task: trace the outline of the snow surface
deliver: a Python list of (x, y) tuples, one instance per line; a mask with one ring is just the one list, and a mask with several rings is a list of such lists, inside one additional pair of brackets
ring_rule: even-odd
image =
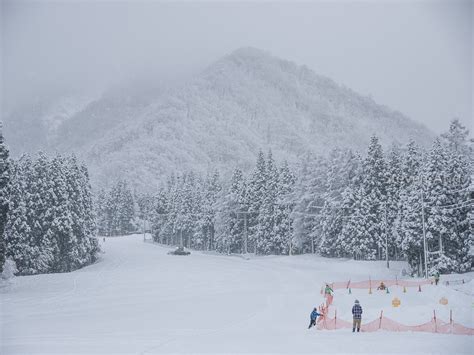
[[(467, 336), (404, 332), (400, 333), (384, 332), (353, 334), (346, 330), (330, 331), (308, 330), (309, 314), (313, 307), (321, 303), (320, 287), (323, 283), (348, 279), (357, 280), (398, 275), (403, 267), (403, 263), (393, 263), (393, 269), (385, 270), (383, 262), (361, 262), (321, 258), (310, 255), (287, 257), (260, 257), (248, 259), (196, 252), (186, 257), (167, 255), (169, 248), (143, 242), (143, 235), (107, 239), (103, 246), (104, 254), (98, 263), (72, 273), (18, 277), (8, 284), (0, 285), (1, 307), (1, 354), (34, 353), (132, 353), (139, 354), (162, 353), (398, 353), (438, 353), (443, 354), (472, 353), (474, 337)], [(472, 297), (444, 286), (434, 291), (430, 299), (428, 290), (418, 294), (411, 289), (401, 296), (402, 306), (398, 311), (405, 321), (415, 321), (418, 316), (429, 319), (434, 301), (445, 291), (450, 305), (466, 313), (457, 320), (472, 327)], [(360, 295), (366, 316), (377, 313), (388, 301), (384, 294), (375, 294), (371, 297)], [(341, 290), (336, 292), (335, 302), (343, 315), (354, 299)], [(427, 295), (426, 307), (420, 297)]]

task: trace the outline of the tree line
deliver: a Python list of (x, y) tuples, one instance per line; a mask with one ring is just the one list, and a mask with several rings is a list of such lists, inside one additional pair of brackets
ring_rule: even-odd
[(1, 231), (0, 248), (0, 266), (4, 265), (5, 259), (10, 259), (14, 261), (19, 274), (30, 274), (71, 271), (95, 261), (99, 249), (95, 234), (95, 219), (93, 211), (93, 201), (87, 168), (78, 162), (74, 156), (57, 156), (49, 157), (42, 152), (33, 158), (25, 154), (17, 160), (9, 160), (8, 150), (0, 133), (0, 227)]
[(455, 119), (451, 124), (448, 132), (436, 138), (430, 150), (419, 147), (413, 140), (405, 146), (393, 146), (385, 153), (377, 137), (373, 136), (364, 156), (349, 150), (334, 149), (327, 157), (308, 154), (300, 165), (291, 168), (287, 162), (276, 163), (270, 150), (267, 154), (259, 152), (254, 170), (247, 175), (237, 168), (228, 178), (222, 178), (218, 171), (203, 177), (193, 172), (170, 176), (167, 182), (153, 195), (137, 196), (139, 214), (152, 223), (154, 241), (171, 245), (180, 245), (200, 250), (214, 250), (227, 253), (286, 254), (299, 253), (316, 253), (331, 257), (348, 257), (366, 260), (407, 260), (415, 273), (423, 273), (427, 264), (429, 273), (470, 270), (471, 258), (469, 251), (473, 241), (472, 224), (472, 149), (468, 131)]
[(315, 253), (331, 257), (348, 257), (366, 260), (407, 260), (415, 273), (458, 272), (470, 271), (472, 259), (470, 252), (473, 243), (474, 199), (472, 187), (473, 155), (469, 131), (454, 119), (448, 132), (436, 138), (430, 150), (419, 147), (413, 140), (405, 146), (393, 146), (385, 153), (377, 137), (373, 136), (364, 155), (349, 150), (335, 149), (326, 156), (307, 154), (300, 164), (276, 163), (271, 151), (258, 153), (255, 168), (248, 174), (237, 168), (228, 176), (215, 171), (204, 176), (191, 172), (170, 175), (165, 183), (153, 194), (134, 193), (127, 182), (119, 181), (108, 190), (98, 190), (94, 206), (87, 168), (73, 156), (24, 155), (16, 160), (9, 159), (7, 150), (0, 133), (0, 267), (7, 257), (15, 261), (21, 274), (71, 271), (94, 261), (99, 250), (95, 234), (114, 236), (131, 233), (139, 228), (152, 230), (154, 240), (160, 243), (228, 253), (282, 254)]

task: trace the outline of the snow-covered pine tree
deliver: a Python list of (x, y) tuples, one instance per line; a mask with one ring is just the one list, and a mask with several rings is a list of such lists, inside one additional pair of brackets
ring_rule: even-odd
[(254, 252), (257, 253), (257, 247), (258, 223), (259, 217), (265, 196), (266, 182), (266, 164), (264, 155), (262, 151), (259, 151), (255, 168), (249, 181), (248, 188), (248, 193), (249, 213), (248, 217), (249, 229), (249, 243)]
[(89, 179), (89, 175), (87, 167), (83, 164), (79, 164), (75, 159), (71, 160), (77, 164), (77, 168), (76, 172), (77, 176), (79, 193), (78, 198), (78, 203), (80, 203), (80, 209), (81, 213), (80, 217), (81, 243), (79, 250), (80, 253), (79, 262), (80, 267), (86, 265), (95, 261), (97, 253), (99, 250), (99, 246), (98, 241), (95, 237), (96, 231), (97, 231), (96, 218), (94, 211), (92, 191)]
[(420, 179), (416, 179), (404, 188), (401, 203), (401, 222), (400, 227), (401, 245), (401, 249), (407, 260), (413, 272), (419, 275), (423, 275), (424, 263), (423, 234), (421, 194), (422, 188), (421, 177)]
[(73, 231), (73, 217), (70, 208), (70, 203), (67, 182), (67, 176), (65, 159), (61, 156), (57, 155), (51, 160), (52, 198), (53, 217), (50, 229), (51, 229), (50, 235), (56, 240), (57, 248), (54, 257), (54, 264), (52, 267), (52, 272), (61, 272), (70, 271), (76, 268), (75, 261), (78, 255), (77, 244), (78, 240)]
[(342, 223), (341, 230), (336, 242), (342, 256), (350, 256), (354, 258), (360, 258), (360, 251), (354, 249), (357, 245), (357, 236), (360, 231), (359, 229), (365, 227), (360, 225), (364, 211), (361, 210), (362, 186), (362, 160), (359, 154), (352, 154), (348, 163), (348, 173), (347, 184), (342, 194), (341, 213), (343, 217), (341, 223)]
[(284, 161), (280, 169), (277, 190), (275, 213), (274, 241), (273, 242), (275, 250), (278, 250), (280, 254), (285, 254), (292, 255), (294, 251), (293, 228), (293, 220), (292, 213), (295, 206), (294, 197), (294, 187), (296, 179), (293, 173), (290, 169), (287, 161)]
[(6, 228), (7, 253), (16, 263), (20, 274), (28, 274), (71, 271), (95, 260), (95, 254), (98, 250), (97, 241), (93, 238), (94, 228), (94, 221), (92, 209), (92, 203), (86, 167), (78, 167), (74, 158), (64, 158), (59, 155), (50, 160), (44, 153), (39, 153), (37, 159), (33, 161), (26, 155), (13, 164), (13, 178), (10, 183), (10, 210), (8, 214)]
[(153, 196), (147, 193), (136, 193), (134, 200), (136, 201), (138, 208), (138, 217), (141, 221), (141, 228), (146, 230), (150, 227), (151, 221), (151, 216), (154, 202), (153, 200)]
[[(400, 186), (399, 201), (398, 212), (397, 217), (394, 222), (393, 230), (395, 230), (395, 234), (394, 234), (397, 245), (401, 246), (404, 242), (404, 239), (407, 235), (404, 229), (404, 223), (403, 219), (408, 213), (407, 209), (411, 209), (409, 200), (412, 198), (408, 195), (414, 192), (410, 190), (414, 182), (419, 182), (421, 171), (421, 158), (422, 152), (413, 139), (407, 145), (402, 157), (402, 166)], [(396, 253), (399, 249), (395, 249)]]
[(257, 231), (255, 237), (257, 254), (281, 254), (282, 242), (275, 233), (275, 211), (278, 185), (279, 173), (270, 149), (267, 157), (265, 169), (265, 178), (263, 199), (258, 216), (257, 223)]
[(321, 243), (319, 248), (322, 255), (331, 256), (340, 256), (346, 254), (338, 241), (341, 235), (343, 227), (348, 215), (347, 206), (343, 209), (344, 192), (353, 177), (358, 164), (356, 157), (351, 151), (343, 151), (339, 149), (334, 149), (328, 159), (328, 167), (326, 175), (324, 199), (324, 207), (321, 211)]
[(398, 238), (398, 234), (400, 205), (400, 200), (402, 181), (402, 158), (400, 150), (398, 146), (393, 145), (391, 148), (390, 154), (388, 158), (387, 169), (387, 194), (386, 205), (387, 209), (386, 214), (386, 232), (388, 239), (387, 239), (389, 251), (389, 256), (398, 258), (399, 252), (399, 247), (397, 242)]
[(132, 191), (126, 181), (122, 181), (122, 185), (121, 192), (122, 190), (120, 201), (121, 209), (119, 214), (120, 216), (120, 223), (121, 229), (123, 234), (127, 234), (135, 230), (133, 223), (135, 215), (135, 204)]
[(360, 205), (368, 209), (365, 211), (367, 220), (366, 233), (361, 237), (365, 239), (360, 241), (368, 250), (374, 248), (374, 253), (368, 252), (365, 256), (368, 260), (373, 259), (378, 255), (379, 260), (382, 256), (382, 250), (385, 244), (385, 208), (387, 184), (386, 167), (383, 151), (378, 138), (372, 135), (368, 149), (367, 156), (364, 162), (363, 177), (364, 202)]
[(31, 230), (32, 243), (36, 251), (36, 255), (33, 259), (34, 267), (33, 265), (34, 273), (48, 273), (52, 267), (54, 260), (54, 256), (57, 251), (57, 241), (50, 233), (50, 229), (54, 219), (54, 213), (52, 210), (53, 203), (51, 194), (52, 188), (50, 161), (44, 153), (39, 152), (36, 159), (32, 164), (32, 168), (27, 178), (27, 190), (29, 194), (30, 205), (29, 209), (31, 217), (29, 223)]
[(321, 230), (320, 226), (321, 214), (321, 208), (324, 204), (324, 199), (326, 184), (327, 161), (324, 157), (308, 154), (303, 162), (299, 173), (299, 177), (295, 186), (295, 195), (296, 203), (294, 211), (295, 219), (294, 228), (295, 236), (295, 245), (303, 252), (308, 252), (315, 253), (320, 242), (320, 238)]
[(189, 246), (189, 236), (193, 231), (193, 225), (194, 227), (193, 218), (196, 217), (192, 215), (194, 203), (192, 197), (195, 177), (193, 173), (186, 173), (179, 177), (178, 182), (176, 199), (175, 202), (176, 216), (174, 228), (177, 239), (180, 246)]
[(72, 221), (72, 232), (75, 238), (75, 252), (72, 261), (72, 267), (75, 269), (83, 265), (88, 263), (88, 246), (86, 246), (87, 240), (90, 236), (85, 234), (87, 233), (85, 226), (86, 212), (85, 214), (86, 205), (86, 201), (83, 200), (87, 197), (83, 193), (83, 186), (81, 186), (81, 182), (82, 174), (76, 157), (73, 155), (66, 158), (64, 162), (65, 166), (65, 176), (68, 193), (68, 208), (70, 212)]
[[(469, 253), (473, 240), (473, 232), (470, 225), (470, 213), (473, 209), (474, 203), (471, 194), (472, 175), (474, 166), (472, 162), (473, 155), (472, 142), (468, 141), (469, 131), (457, 120), (453, 120), (447, 133), (441, 135), (446, 151), (446, 169), (445, 174), (449, 207), (444, 208), (449, 219), (446, 225), (447, 232), (444, 244), (444, 253), (448, 259), (453, 261), (451, 271), (458, 272), (464, 272), (470, 270), (471, 264)], [(438, 268), (446, 268), (447, 265), (442, 264)]]
[(441, 138), (451, 151), (457, 152), (459, 154), (467, 158), (467, 160), (471, 166), (472, 170), (472, 166), (474, 157), (474, 143), (473, 138), (469, 139), (469, 131), (466, 127), (462, 125), (459, 119), (453, 119), (450, 124), (449, 131), (441, 135)]
[(241, 170), (236, 168), (233, 173), (231, 178), (230, 185), (227, 189), (223, 189), (218, 200), (218, 217), (216, 221), (216, 237), (218, 241), (218, 251), (224, 251), (228, 253), (247, 253), (246, 244), (249, 240), (245, 240), (245, 233), (244, 228), (247, 209), (245, 197), (246, 191), (245, 179)]
[(358, 260), (362, 259), (371, 260), (375, 259), (376, 253), (374, 246), (374, 242), (368, 229), (369, 225), (368, 216), (366, 212), (368, 210), (367, 201), (365, 198), (365, 192), (361, 181), (360, 183), (356, 183), (344, 192), (345, 197), (343, 205), (351, 207), (346, 209), (351, 213), (346, 219), (341, 232), (341, 236), (340, 240), (341, 248), (346, 255), (351, 255), (354, 259)]
[(135, 214), (135, 203), (133, 198), (133, 194), (126, 181), (120, 180), (112, 188), (109, 192), (106, 203), (107, 218), (110, 234), (114, 236), (127, 234), (131, 232), (135, 229), (133, 225)]
[(32, 239), (31, 234), (31, 229), (28, 221), (30, 214), (27, 187), (27, 171), (31, 166), (31, 158), (27, 155), (23, 155), (16, 161), (11, 164), (11, 177), (8, 188), (9, 192), (9, 208), (4, 233), (6, 253), (6, 257), (12, 259), (16, 264), (19, 273), (26, 274), (34, 272), (31, 263), (35, 254), (35, 250), (30, 243)]
[(95, 212), (97, 227), (98, 235), (105, 236), (109, 235), (109, 227), (107, 207), (107, 193), (102, 187), (97, 193), (95, 203)]
[(0, 122), (0, 275), (3, 270), (3, 266), (5, 262), (5, 249), (4, 232), (7, 219), (8, 205), (9, 207), (8, 198), (8, 189), (10, 178), (10, 171), (9, 152), (4, 142), (2, 127)]
[(152, 209), (150, 214), (151, 218), (153, 233), (153, 237), (154, 241), (164, 244), (170, 244), (168, 239), (171, 234), (171, 227), (169, 221), (169, 186), (168, 189), (161, 188), (155, 196), (153, 200), (153, 204)]
[[(454, 261), (447, 258), (443, 249), (448, 232), (446, 227), (451, 218), (449, 211), (442, 206), (449, 205), (448, 187), (446, 178), (447, 158), (446, 151), (439, 138), (437, 138), (434, 143), (427, 160), (424, 168), (423, 179), (423, 184), (425, 207), (426, 237), (428, 248), (428, 263), (429, 273), (433, 274), (436, 270), (445, 271), (452, 269)], [(438, 270), (441, 268), (445, 268), (445, 270)]]
[(215, 249), (215, 224), (217, 199), (220, 193), (222, 188), (221, 186), (219, 173), (216, 169), (212, 174), (208, 175), (203, 187), (203, 191), (202, 202), (197, 202), (197, 208), (201, 208), (200, 221), (201, 219), (200, 228), (204, 233), (205, 237), (200, 247), (207, 245), (208, 250), (212, 250)]
[[(449, 220), (446, 226), (447, 232), (443, 247), (444, 254), (448, 259), (452, 261), (452, 268), (448, 271), (459, 272), (466, 272), (471, 270), (470, 249), (472, 244), (473, 232), (470, 227), (470, 219), (469, 212), (473, 210), (474, 205), (474, 201), (470, 195), (470, 191), (472, 171), (468, 162), (465, 156), (448, 148), (447, 154), (448, 156), (446, 176), (447, 181), (448, 207), (445, 207), (445, 213)], [(448, 265), (439, 265), (439, 268), (446, 268)]]

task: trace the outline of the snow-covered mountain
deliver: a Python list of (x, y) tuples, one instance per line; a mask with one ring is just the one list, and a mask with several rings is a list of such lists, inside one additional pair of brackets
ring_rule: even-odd
[[(41, 119), (55, 130), (42, 129), (41, 134), (46, 137), (33, 146), (62, 151), (74, 151), (89, 164), (94, 181), (103, 183), (123, 176), (135, 182), (142, 188), (153, 188), (158, 181), (171, 172), (193, 169), (203, 172), (212, 168), (228, 169), (237, 166), (246, 169), (253, 166), (258, 150), (271, 148), (277, 158), (297, 161), (308, 151), (323, 153), (336, 146), (365, 150), (371, 135), (375, 132), (384, 144), (405, 143), (410, 137), (425, 145), (432, 139), (432, 132), (403, 115), (336, 83), (329, 78), (318, 75), (308, 68), (278, 58), (255, 48), (242, 48), (219, 60), (188, 82), (172, 89), (145, 94), (129, 93), (125, 90), (110, 92), (90, 101), (79, 110), (71, 110), (67, 119)], [(19, 151), (29, 138), (13, 136), (15, 150)], [(8, 136), (8, 124), (18, 118), (13, 115), (6, 119), (6, 133)]]

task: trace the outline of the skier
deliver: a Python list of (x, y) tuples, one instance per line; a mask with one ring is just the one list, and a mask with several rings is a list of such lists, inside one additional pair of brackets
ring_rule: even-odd
[(382, 281), (377, 289), (378, 290), (385, 290), (386, 288), (386, 287), (383, 281)]
[(311, 327), (316, 325), (316, 321), (318, 316), (321, 316), (321, 314), (317, 312), (317, 308), (314, 308), (310, 315), (310, 323), (308, 329), (312, 328)]
[(440, 275), (439, 271), (436, 271), (434, 278), (435, 282), (435, 285), (438, 285), (440, 279)]
[(358, 332), (360, 331), (361, 323), (361, 318), (363, 311), (361, 306), (360, 305), (358, 300), (356, 299), (353, 308), (352, 306), (353, 322), (353, 327), (352, 332), (355, 332), (356, 327)]
[(331, 295), (333, 292), (333, 290), (327, 283), (325, 289), (325, 294), (327, 295)]

